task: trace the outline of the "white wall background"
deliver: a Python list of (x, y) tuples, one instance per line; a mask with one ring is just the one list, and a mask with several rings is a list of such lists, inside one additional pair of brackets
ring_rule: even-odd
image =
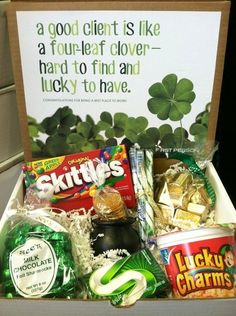
[(18, 164), (1, 173), (0, 174), (0, 218), (2, 214), (3, 213), (8, 201), (11, 194), (15, 185), (17, 180), (20, 173), (21, 168), (21, 164)]

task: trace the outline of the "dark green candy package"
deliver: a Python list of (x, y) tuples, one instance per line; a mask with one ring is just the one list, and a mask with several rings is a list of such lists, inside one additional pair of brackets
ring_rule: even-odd
[(77, 284), (76, 269), (72, 254), (72, 247), (70, 237), (67, 231), (64, 227), (49, 216), (42, 216), (14, 215), (7, 220), (3, 230), (5, 232), (1, 239), (4, 240), (4, 244), (1, 255), (1, 279), (3, 287), (3, 293), (5, 297), (9, 298), (21, 296), (28, 298), (50, 297), (55, 298), (71, 298), (76, 297), (76, 290)]
[(148, 249), (142, 249), (136, 253), (98, 269), (81, 279), (81, 288), (83, 285), (90, 299), (110, 299), (112, 304), (118, 306), (128, 306), (134, 304), (138, 299), (142, 298), (161, 297), (169, 291), (169, 283), (165, 274), (151, 253)]

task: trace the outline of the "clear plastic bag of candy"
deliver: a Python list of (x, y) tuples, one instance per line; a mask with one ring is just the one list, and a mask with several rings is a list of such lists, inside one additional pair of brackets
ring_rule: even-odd
[(105, 186), (97, 190), (93, 198), (93, 205), (96, 212), (100, 220), (116, 220), (125, 219), (127, 216), (126, 211), (127, 213), (127, 210), (124, 202), (119, 192), (113, 188), (108, 186)]
[(1, 251), (1, 270), (2, 288), (4, 296), (8, 298), (16, 297), (35, 298), (47, 297), (56, 298), (72, 298), (76, 297), (77, 280), (76, 266), (73, 257), (72, 245), (69, 233), (66, 228), (53, 217), (51, 211), (44, 209), (39, 209), (31, 212), (21, 213), (19, 212), (14, 215), (10, 216), (4, 225), (1, 238), (3, 248)]
[(212, 224), (212, 219), (216, 197), (213, 187), (204, 172), (195, 161), (193, 157), (182, 153), (176, 153), (170, 157), (179, 160), (169, 160), (164, 158), (165, 167), (160, 174), (156, 174), (155, 179), (155, 200), (163, 215), (165, 224), (173, 226), (183, 230), (196, 228), (206, 223), (208, 218)]
[(127, 209), (123, 199), (119, 191), (106, 184), (106, 180), (107, 164), (97, 159), (98, 167), (97, 165), (96, 173), (91, 172), (89, 168), (88, 164), (86, 164), (88, 173), (96, 187), (96, 191), (93, 197), (93, 206), (98, 218), (105, 221), (111, 221), (125, 219), (127, 216)]

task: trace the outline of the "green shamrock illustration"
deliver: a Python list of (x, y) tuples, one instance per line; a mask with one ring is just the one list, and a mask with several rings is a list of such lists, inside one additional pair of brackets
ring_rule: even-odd
[(148, 100), (148, 108), (151, 113), (156, 114), (159, 119), (164, 120), (169, 119), (173, 121), (180, 121), (184, 115), (188, 114), (191, 110), (191, 104), (195, 98), (195, 94), (193, 91), (193, 83), (188, 79), (183, 78), (179, 80), (175, 74), (169, 74), (160, 82), (154, 83), (149, 89), (149, 93), (152, 98)]
[[(180, 126), (174, 129), (170, 124), (166, 124), (150, 126), (148, 120), (145, 116), (132, 117), (122, 112), (111, 113), (106, 111), (100, 112), (100, 118), (97, 122), (88, 114), (83, 119), (74, 113), (70, 107), (66, 106), (58, 108), (55, 113), (50, 116), (45, 118), (39, 123), (35, 118), (28, 116), (28, 128), (30, 141), (33, 157), (50, 157), (103, 148), (107, 146), (114, 146), (120, 143), (125, 144), (128, 148), (136, 143), (143, 148), (154, 148), (158, 147), (167, 148), (192, 148), (197, 143), (203, 142), (207, 138), (210, 109), (210, 103), (207, 104), (204, 111), (198, 114), (188, 131), (182, 126), (182, 118), (190, 112), (192, 104), (196, 97), (193, 90), (194, 86), (191, 80), (184, 78), (178, 80), (177, 74), (169, 74), (164, 77), (162, 81), (152, 84), (148, 90), (151, 97), (147, 102), (147, 106), (150, 112), (162, 120), (179, 121)], [(46, 135), (45, 142), (40, 139), (42, 134)], [(189, 135), (192, 135), (194, 140), (189, 140)]]
[(190, 134), (194, 136), (194, 140), (197, 142), (202, 142), (206, 139), (208, 132), (208, 125), (209, 121), (210, 109), (211, 104), (209, 103), (208, 103), (205, 108), (205, 111), (202, 112), (197, 115), (195, 122), (191, 125), (189, 130)]

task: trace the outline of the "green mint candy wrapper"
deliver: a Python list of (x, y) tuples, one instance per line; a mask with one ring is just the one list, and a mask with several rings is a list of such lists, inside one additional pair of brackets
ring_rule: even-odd
[(75, 265), (72, 253), (72, 247), (69, 234), (64, 227), (59, 224), (52, 219), (40, 217), (46, 224), (40, 222), (35, 218), (31, 218), (27, 216), (16, 216), (11, 218), (6, 224), (8, 228), (5, 236), (4, 249), (1, 256), (1, 276), (3, 287), (3, 293), (5, 297), (9, 298), (21, 296), (27, 298), (39, 298), (43, 297), (62, 298), (72, 298), (76, 297), (77, 281)]
[(108, 265), (102, 267), (96, 270), (92, 273), (84, 277), (81, 282), (85, 288), (90, 299), (109, 299), (113, 305), (120, 306), (128, 306), (134, 304), (139, 298), (148, 298), (162, 296), (164, 292), (169, 290), (169, 283), (165, 274), (151, 253), (148, 249), (142, 249), (136, 253)]

